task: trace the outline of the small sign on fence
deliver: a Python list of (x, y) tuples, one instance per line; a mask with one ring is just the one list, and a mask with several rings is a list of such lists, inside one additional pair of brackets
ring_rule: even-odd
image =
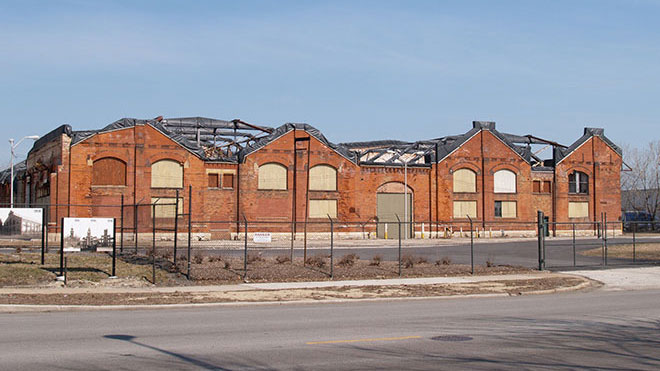
[(256, 243), (271, 243), (272, 241), (272, 234), (269, 232), (255, 232), (253, 235), (253, 242)]

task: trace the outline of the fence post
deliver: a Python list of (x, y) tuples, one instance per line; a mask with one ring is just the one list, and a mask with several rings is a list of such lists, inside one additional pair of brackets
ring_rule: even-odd
[(572, 239), (573, 257), (573, 265), (575, 268), (576, 264), (576, 234), (575, 223), (572, 223)]
[(248, 222), (244, 214), (243, 213), (244, 225), (244, 271), (243, 280), (246, 281), (247, 273), (247, 262), (248, 242)]
[[(112, 250), (112, 277), (116, 277), (116, 220), (117, 219), (113, 218), (113, 230), (114, 234)], [(123, 207), (123, 195), (122, 197), (122, 209)]]
[(470, 250), (471, 270), (471, 274), (474, 275), (474, 253), (473, 232), (473, 221), (469, 215), (466, 215), (469, 221), (470, 225)]
[(42, 234), (41, 245), (41, 265), (45, 265), (45, 257), (46, 243), (45, 239), (47, 238), (46, 235), (47, 224), (46, 209), (42, 207), (42, 226), (41, 230)]
[[(121, 197), (121, 201), (120, 222), (120, 233), (121, 237), (120, 244), (120, 252), (123, 253), (123, 244), (124, 224), (124, 196), (122, 193)], [(116, 237), (115, 235), (115, 239), (116, 241)]]
[(156, 203), (152, 204), (152, 284), (156, 285), (155, 276), (155, 270), (156, 262), (155, 264), (156, 248)]
[(330, 221), (330, 240), (331, 244), (330, 249), (331, 254), (330, 259), (330, 274), (332, 280), (334, 277), (334, 250), (333, 252), (334, 242), (333, 238), (334, 232), (334, 226), (333, 221), (329, 214), (327, 214), (328, 218)]
[(294, 258), (294, 247), (295, 231), (295, 227), (294, 223), (295, 223), (292, 219), (291, 228), (291, 237), (290, 256), (290, 260), (291, 264), (293, 264)]
[(138, 237), (139, 239), (138, 230), (138, 215), (139, 213), (138, 204), (134, 204), (134, 234), (135, 252), (136, 256), (138, 252)]
[(177, 188), (176, 192), (175, 209), (174, 231), (173, 257), (173, 263), (176, 268), (177, 258), (177, 254), (178, 232), (178, 227), (179, 207), (178, 209), (179, 203), (179, 191)]
[(544, 215), (543, 211), (539, 210), (537, 211), (538, 243), (538, 270), (541, 271), (543, 270), (545, 264), (544, 257), (544, 248), (543, 244), (544, 244), (543, 238), (544, 234)]
[(398, 215), (399, 214), (395, 214), (396, 217), (398, 222), (398, 274), (400, 278), (402, 274), (402, 262), (401, 257), (402, 259), (401, 252), (401, 221)]
[(603, 218), (604, 222), (603, 227), (604, 247), (605, 251), (604, 249), (605, 257), (604, 262), (607, 267), (608, 263), (608, 255), (607, 236), (607, 214), (605, 211)]
[(635, 223), (632, 224), (633, 228), (633, 263), (637, 262), (636, 261), (636, 234), (637, 224)]
[(187, 261), (187, 279), (190, 280), (191, 278), (191, 245), (192, 223), (192, 185), (189, 185), (189, 191), (188, 214), (188, 228)]

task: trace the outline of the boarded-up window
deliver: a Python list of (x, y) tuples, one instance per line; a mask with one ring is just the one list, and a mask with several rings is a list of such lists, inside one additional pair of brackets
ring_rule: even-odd
[(233, 189), (234, 187), (233, 183), (234, 181), (234, 175), (230, 173), (226, 173), (222, 175), (222, 188), (227, 189)]
[(453, 176), (453, 192), (458, 193), (465, 192), (469, 192), (471, 193), (476, 192), (476, 173), (469, 169), (464, 168), (454, 171)]
[(500, 170), (494, 173), (494, 193), (516, 193), (516, 177), (515, 173), (509, 170)]
[[(163, 198), (152, 197), (151, 200), (152, 205), (156, 205), (155, 210), (156, 218), (174, 218), (176, 214), (175, 212), (176, 208), (176, 198), (167, 198), (163, 197)], [(178, 209), (180, 214), (182, 214), (184, 209), (183, 204), (183, 198), (179, 198)], [(152, 206), (151, 214), (153, 218), (154, 207)]]
[(327, 220), (328, 215), (332, 218), (337, 218), (337, 200), (309, 200), (309, 218), (326, 218)]
[(547, 181), (535, 180), (533, 182), (533, 192), (536, 193), (551, 193), (551, 181)]
[(220, 186), (219, 179), (219, 174), (208, 174), (208, 187), (211, 188), (217, 188)]
[(94, 161), (93, 166), (93, 170), (92, 185), (126, 185), (126, 164), (122, 161), (115, 158), (107, 157)]
[(534, 180), (533, 183), (533, 192), (536, 193), (540, 193), (541, 191), (541, 181), (537, 180)]
[(337, 190), (337, 171), (333, 167), (326, 165), (318, 165), (311, 168), (309, 173), (310, 181), (309, 189), (312, 190), (329, 191), (333, 191)]
[(545, 193), (551, 193), (551, 181), (543, 181), (542, 188), (542, 192)]
[(456, 218), (465, 219), (468, 214), (472, 218), (477, 218), (477, 201), (453, 201), (453, 217)]
[(517, 218), (517, 201), (495, 201), (495, 209), (494, 216), (504, 218)]
[(588, 202), (569, 202), (568, 213), (568, 218), (587, 218), (589, 215), (589, 207)]
[(287, 170), (285, 166), (277, 163), (269, 163), (260, 166), (258, 172), (258, 189), (263, 190), (287, 190)]
[(151, 169), (151, 188), (183, 188), (183, 166), (178, 162), (171, 160), (161, 160), (152, 164)]

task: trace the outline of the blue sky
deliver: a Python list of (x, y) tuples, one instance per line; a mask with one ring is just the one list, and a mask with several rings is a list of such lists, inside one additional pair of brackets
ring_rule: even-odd
[[(274, 126), (287, 122), (305, 122), (316, 126), (333, 142), (379, 139), (417, 140), (466, 132), (474, 119), (496, 121), (499, 130), (519, 134), (532, 134), (569, 144), (581, 135), (583, 126), (605, 127), (607, 136), (619, 144), (639, 145), (657, 139), (660, 126), (660, 1), (346, 1), (319, 2), (273, 1), (42, 1), (0, 1), (0, 110), (5, 139), (34, 134), (42, 135), (64, 122), (78, 129), (100, 128), (122, 117), (152, 118), (157, 117), (203, 116), (222, 119), (240, 118), (251, 123)], [(9, 144), (0, 152), (0, 166), (9, 164)], [(24, 143), (16, 152), (25, 155), (31, 146)]]

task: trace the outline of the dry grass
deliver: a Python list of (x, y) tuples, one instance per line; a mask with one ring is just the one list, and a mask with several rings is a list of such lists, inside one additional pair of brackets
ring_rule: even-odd
[[(636, 260), (660, 260), (660, 244), (656, 243), (637, 243), (635, 247)], [(632, 259), (633, 255), (633, 244), (623, 244), (619, 245), (608, 246), (608, 258)], [(581, 255), (598, 257), (602, 256), (602, 248), (598, 247), (593, 249), (588, 250), (581, 253)]]

